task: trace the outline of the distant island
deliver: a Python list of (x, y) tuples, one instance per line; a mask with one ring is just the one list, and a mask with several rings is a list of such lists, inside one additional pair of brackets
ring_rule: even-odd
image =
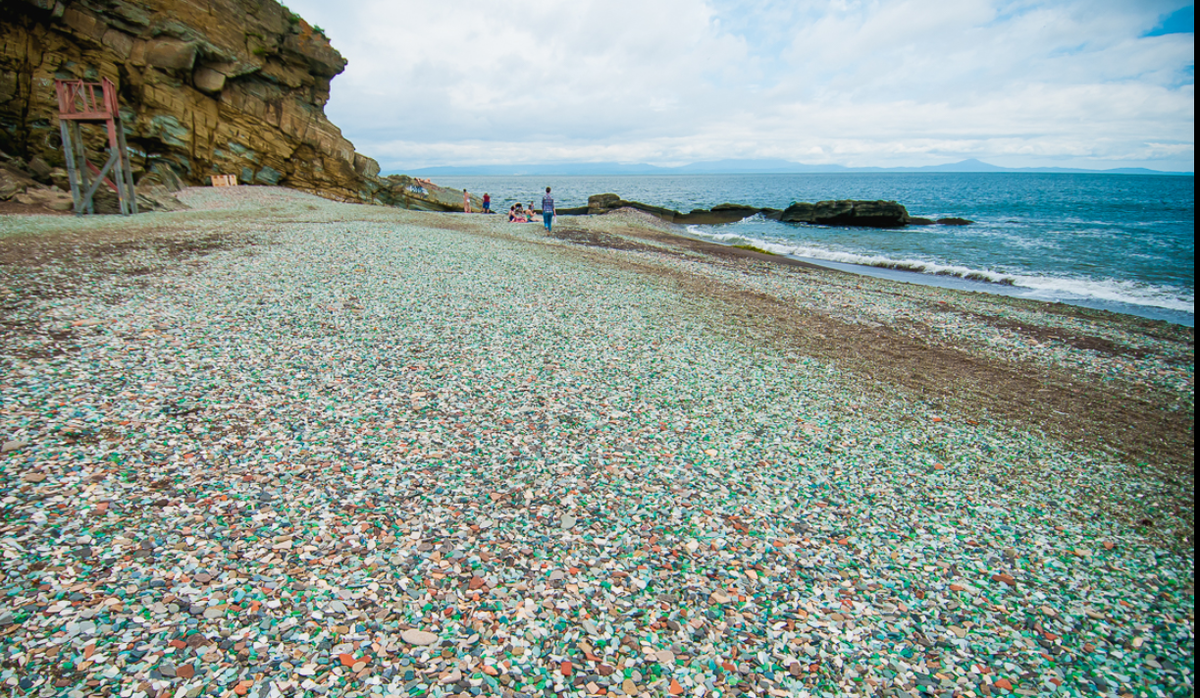
[(403, 173), (415, 176), (509, 176), (532, 175), (595, 175), (698, 174), (783, 174), (890, 173), (1038, 173), (1160, 175), (1195, 176), (1190, 172), (1170, 172), (1139, 168), (1121, 168), (1101, 170), (1049, 167), (1025, 168), (1011, 168), (993, 165), (976, 159), (970, 159), (955, 163), (917, 167), (849, 167), (838, 165), (814, 165), (775, 159), (728, 159), (695, 163), (674, 167), (663, 167), (647, 164), (595, 163), (564, 163), (452, 166), (442, 166), (403, 170)]

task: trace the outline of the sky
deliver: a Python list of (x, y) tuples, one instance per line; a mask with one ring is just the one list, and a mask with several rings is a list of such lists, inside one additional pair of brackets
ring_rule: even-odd
[(665, 166), (724, 159), (782, 159), (809, 164), (886, 167), (934, 165), (974, 158), (1007, 167), (1143, 168), (1194, 172), (1194, 6), (1174, 0), (868, 0), (738, 2), (734, 0), (536, 0), (429, 2), (385, 0), (287, 0), (288, 7), (324, 31), (349, 64), (333, 82), (327, 113), (359, 151), (379, 161), (385, 173), (429, 166), (574, 162), (646, 163)]

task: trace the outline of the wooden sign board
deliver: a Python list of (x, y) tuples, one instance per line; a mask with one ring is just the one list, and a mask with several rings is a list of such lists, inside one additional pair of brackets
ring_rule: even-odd
[(237, 186), (238, 183), (235, 175), (211, 175), (212, 182), (212, 186), (216, 187), (233, 186)]

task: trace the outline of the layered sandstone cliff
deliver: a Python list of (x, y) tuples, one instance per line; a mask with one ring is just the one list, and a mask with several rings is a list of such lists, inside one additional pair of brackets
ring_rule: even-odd
[[(54, 79), (113, 80), (118, 89), (136, 180), (168, 185), (205, 184), (211, 174), (234, 174), (244, 184), (278, 184), (337, 199), (438, 210), (461, 208), (461, 194), (402, 177), (379, 178), (379, 164), (359, 152), (323, 114), (332, 80), (347, 64), (321, 31), (273, 0), (0, 0), (0, 151), (21, 162), (41, 161), (52, 168), (62, 165)], [(101, 129), (93, 129), (92, 154), (102, 150)]]

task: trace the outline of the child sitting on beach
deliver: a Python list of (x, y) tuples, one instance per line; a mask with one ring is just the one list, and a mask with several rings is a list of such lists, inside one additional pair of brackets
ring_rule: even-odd
[(521, 223), (528, 222), (529, 219), (526, 216), (521, 204), (517, 203), (510, 206), (509, 217), (509, 222)]

